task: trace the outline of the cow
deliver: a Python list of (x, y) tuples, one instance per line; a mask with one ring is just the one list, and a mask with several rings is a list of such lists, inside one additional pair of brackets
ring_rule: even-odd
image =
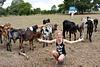
[(35, 26), (27, 27), (26, 31), (27, 30), (28, 31), (32, 31), (36, 32), (38, 28), (38, 25), (33, 25)]
[(82, 35), (82, 38), (84, 38), (84, 29), (86, 26), (86, 24), (85, 24), (87, 21), (87, 19), (83, 18), (81, 18), (82, 23), (81, 23), (79, 28), (80, 30), (80, 39)]
[(95, 30), (94, 28), (95, 32), (97, 31), (98, 19), (94, 19), (94, 24)]
[[(50, 24), (48, 24), (44, 27), (42, 27), (40, 32), (43, 32), (43, 39), (46, 40), (44, 39), (48, 40), (48, 36), (51, 41), (52, 39), (52, 25)], [(43, 41), (43, 49), (45, 47), (45, 43)], [(48, 43), (46, 43), (46, 46), (48, 46)]]
[(7, 29), (10, 29), (11, 28), (11, 24), (9, 23), (4, 24), (6, 25), (0, 25), (0, 37), (1, 45), (3, 43), (2, 38), (3, 35), (5, 39), (6, 37), (7, 39)]
[[(30, 51), (31, 49), (34, 50), (33, 45), (33, 40), (37, 39), (35, 38), (39, 38), (43, 35), (42, 34), (41, 32), (27, 31), (22, 31), (21, 34), (20, 42), (19, 49), (19, 54), (20, 56), (20, 51), (22, 48), (24, 53), (25, 52), (23, 46), (22, 47), (23, 41), (29, 41), (30, 45)], [(32, 47), (31, 48), (31, 46), (32, 46)]]
[(93, 22), (91, 20), (87, 20), (86, 25), (87, 23), (87, 34), (86, 38), (88, 38), (88, 34), (89, 34), (89, 38), (90, 42), (92, 42), (91, 38), (93, 30)]
[(55, 32), (57, 29), (58, 24), (52, 24), (52, 34), (54, 38), (55, 36)]
[(1, 45), (3, 43), (2, 38), (3, 31), (4, 27), (2, 24), (0, 27), (0, 37)]
[(26, 30), (24, 29), (16, 29), (10, 28), (12, 29), (8, 29), (8, 33), (6, 43), (7, 47), (7, 51), (12, 51), (10, 45), (12, 39), (15, 44), (16, 42), (17, 41), (15, 40), (20, 39), (21, 32)]
[(24, 30), (28, 31), (32, 31), (37, 32), (37, 29), (47, 26), (45, 25), (33, 25), (35, 26), (28, 27)]
[(73, 22), (66, 20), (64, 20), (63, 23), (63, 37), (65, 40), (65, 33), (66, 31), (69, 32), (69, 39), (71, 42), (71, 34), (74, 34), (75, 38), (74, 36), (74, 40), (76, 40), (76, 35), (77, 29), (79, 32), (79, 29), (78, 24), (76, 24)]
[(43, 24), (50, 23), (50, 19), (45, 20), (44, 18), (43, 23)]

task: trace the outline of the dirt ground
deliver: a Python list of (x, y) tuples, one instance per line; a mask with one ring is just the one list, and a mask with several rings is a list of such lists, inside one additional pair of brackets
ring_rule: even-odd
[[(55, 62), (56, 62), (52, 55), (52, 51), (57, 49), (55, 44), (49, 44), (48, 47), (42, 48), (43, 45), (44, 44), (36, 41), (34, 41), (34, 46), (36, 46), (37, 47), (33, 50), (35, 51), (29, 50), (29, 44), (28, 42), (24, 42), (24, 44), (23, 44), (27, 55), (29, 56), (29, 60), (25, 59), (27, 58), (23, 56), (18, 54), (18, 52), (19, 46), (18, 48), (19, 43), (18, 41), (14, 44), (12, 41), (12, 52), (7, 51), (6, 49), (6, 45), (3, 43), (4, 44), (0, 44), (0, 67), (55, 67)], [(86, 27), (85, 30), (85, 35), (84, 42), (82, 42), (74, 44), (65, 44), (66, 53), (67, 53), (65, 60), (65, 64), (59, 64), (58, 67), (100, 67), (100, 23), (98, 25), (97, 32), (93, 32), (92, 39), (92, 43), (89, 42), (89, 39), (86, 39)], [(87, 18), (85, 17), (89, 16), (94, 19), (95, 18), (96, 18), (100, 21), (100, 14), (88, 14), (84, 15), (74, 15), (74, 17), (72, 20), (69, 15), (40, 15), (24, 16), (14, 16), (4, 17), (0, 17), (0, 23), (1, 25), (7, 23), (11, 23), (11, 25), (12, 27), (17, 29), (22, 28), (26, 28), (37, 24), (38, 25), (42, 25), (43, 22), (41, 22), (45, 19), (49, 19), (48, 18), (50, 19), (52, 24), (56, 24), (55, 23), (59, 24), (58, 29), (56, 32), (57, 33), (58, 31), (62, 32), (62, 27), (63, 27), (62, 23), (64, 20), (68, 20), (73, 21), (76, 23), (80, 24), (81, 22), (81, 18)], [(77, 32), (77, 40), (79, 37), (79, 32)], [(68, 39), (68, 33), (66, 36), (66, 39)], [(75, 40), (73, 39), (74, 35), (72, 35), (72, 39), (70, 40)]]

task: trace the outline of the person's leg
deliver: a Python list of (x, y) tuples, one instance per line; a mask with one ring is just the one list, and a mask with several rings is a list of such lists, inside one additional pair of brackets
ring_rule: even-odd
[(57, 51), (53, 51), (52, 54), (56, 60), (57, 62), (58, 60), (59, 55)]
[(59, 62), (63, 62), (65, 57), (64, 54), (61, 54), (58, 59)]

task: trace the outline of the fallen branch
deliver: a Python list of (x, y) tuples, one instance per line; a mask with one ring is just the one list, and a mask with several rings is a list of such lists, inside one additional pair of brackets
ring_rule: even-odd
[(21, 48), (20, 55), (21, 55), (25, 56), (27, 59), (28, 61), (29, 58), (26, 54), (22, 52), (24, 50), (22, 49)]

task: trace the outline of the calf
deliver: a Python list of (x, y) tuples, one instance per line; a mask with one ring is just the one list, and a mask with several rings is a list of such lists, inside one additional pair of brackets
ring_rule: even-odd
[(12, 51), (10, 45), (12, 39), (14, 43), (15, 43), (17, 39), (20, 39), (21, 32), (26, 30), (24, 29), (16, 29), (10, 28), (12, 29), (8, 29), (8, 33), (6, 43), (7, 47), (7, 51)]
[[(20, 49), (22, 49), (23, 48), (22, 43), (23, 45), (23, 41), (29, 41), (30, 45), (30, 51), (31, 49), (34, 50), (33, 45), (33, 40), (37, 39), (35, 38), (40, 38), (42, 34), (40, 33), (42, 32), (38, 32), (28, 31), (22, 31), (21, 34), (20, 42), (19, 49), (19, 55), (20, 53)], [(23, 51), (24, 53), (24, 48)], [(31, 46), (32, 46), (32, 47), (31, 48)]]
[(97, 31), (98, 19), (94, 19), (94, 20), (95, 32)]
[(0, 37), (1, 45), (3, 43), (2, 38), (2, 37), (4, 26), (1, 25), (0, 28)]
[[(41, 28), (41, 32), (43, 32), (43, 37), (44, 41), (45, 39), (48, 40), (48, 36), (51, 41), (52, 37), (52, 25), (51, 24), (47, 24), (45, 27)], [(43, 41), (43, 49), (45, 47), (45, 43)], [(46, 43), (46, 46), (48, 46), (48, 43)]]
[(74, 40), (76, 40), (76, 35), (77, 29), (79, 32), (79, 29), (78, 24), (76, 24), (73, 22), (66, 20), (64, 21), (63, 22), (63, 37), (65, 40), (65, 31), (69, 32), (69, 40), (71, 40), (71, 34), (74, 34), (75, 38), (74, 36)]
[(27, 27), (26, 31), (27, 30), (28, 31), (32, 31), (36, 32), (38, 28), (38, 25), (33, 25), (35, 26)]
[(32, 31), (37, 32), (37, 29), (47, 26), (45, 25), (33, 25), (35, 26), (27, 27), (28, 28), (24, 30), (28, 31)]
[(93, 30), (93, 24), (91, 20), (87, 20), (86, 25), (87, 23), (87, 37), (85, 38), (88, 38), (88, 34), (89, 34), (89, 38), (90, 42), (92, 42), (91, 38)]
[(4, 24), (6, 25), (0, 25), (0, 37), (1, 45), (3, 43), (2, 39), (2, 35), (5, 37), (3, 38), (7, 38), (7, 29), (10, 29), (11, 28), (11, 24), (9, 23)]
[(50, 19), (46, 19), (48, 20), (43, 20), (43, 24), (49, 23), (50, 21)]
[(54, 24), (53, 26), (52, 24), (52, 34), (54, 38), (55, 36), (55, 32), (57, 29), (58, 24)]
[(83, 18), (81, 19), (82, 23), (81, 23), (79, 28), (80, 30), (80, 38), (82, 36), (83, 39), (84, 37), (84, 29), (86, 26), (86, 24), (85, 24), (87, 21), (87, 19)]

